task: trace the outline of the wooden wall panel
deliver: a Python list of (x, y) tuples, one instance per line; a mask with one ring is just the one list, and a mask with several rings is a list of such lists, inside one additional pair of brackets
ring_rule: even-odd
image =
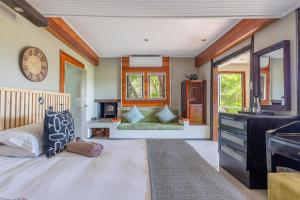
[[(6, 129), (13, 128), (25, 125), (42, 121), (44, 116), (44, 111), (50, 107), (48, 106), (53, 106), (55, 111), (62, 111), (70, 108), (70, 95), (68, 94), (57, 93), (42, 91), (31, 90), (8, 88), (0, 88), (0, 131)], [(43, 97), (44, 101), (43, 105), (38, 103), (39, 97)]]
[[(122, 60), (121, 82), (121, 89), (122, 93), (121, 98), (121, 103), (122, 107), (129, 107), (135, 105), (141, 107), (162, 107), (166, 105), (170, 105), (170, 72), (170, 58), (168, 57), (163, 57), (163, 66), (161, 67), (130, 67), (129, 64), (129, 57), (123, 57)], [(127, 100), (126, 97), (126, 74), (128, 73), (143, 73), (144, 75), (144, 99), (142, 100)], [(148, 99), (149, 94), (148, 93), (148, 75), (152, 73), (165, 73), (166, 75), (166, 98), (162, 100), (152, 100)]]

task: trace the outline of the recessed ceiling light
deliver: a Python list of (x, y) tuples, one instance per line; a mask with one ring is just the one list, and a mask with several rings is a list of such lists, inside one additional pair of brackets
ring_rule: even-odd
[(20, 7), (16, 6), (15, 5), (14, 10), (19, 13), (23, 13), (24, 11), (24, 9)]
[(145, 38), (144, 41), (147, 42), (150, 40), (147, 38)]
[(205, 37), (203, 40), (202, 38), (202, 42), (206, 42), (207, 40)]

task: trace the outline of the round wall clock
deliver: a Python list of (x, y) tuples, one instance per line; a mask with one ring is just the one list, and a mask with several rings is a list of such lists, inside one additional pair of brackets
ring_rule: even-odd
[(39, 49), (34, 47), (30, 47), (30, 48), (25, 49), (23, 53), (22, 52), (21, 63), (21, 69), (26, 78), (32, 81), (38, 82), (44, 80), (47, 75), (48, 70), (48, 66), (47, 59), (44, 53)]

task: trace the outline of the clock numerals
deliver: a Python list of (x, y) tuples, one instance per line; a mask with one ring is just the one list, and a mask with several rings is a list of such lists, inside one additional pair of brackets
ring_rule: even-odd
[(46, 59), (42, 56), (41, 55), (40, 60), (44, 66)]

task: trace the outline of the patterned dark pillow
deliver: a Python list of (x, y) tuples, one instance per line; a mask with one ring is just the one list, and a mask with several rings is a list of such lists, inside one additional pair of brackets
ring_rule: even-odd
[(46, 111), (44, 121), (43, 147), (45, 153), (48, 158), (51, 157), (64, 150), (66, 146), (69, 142), (75, 138), (74, 128), (74, 124), (71, 113), (68, 111), (60, 112)]

